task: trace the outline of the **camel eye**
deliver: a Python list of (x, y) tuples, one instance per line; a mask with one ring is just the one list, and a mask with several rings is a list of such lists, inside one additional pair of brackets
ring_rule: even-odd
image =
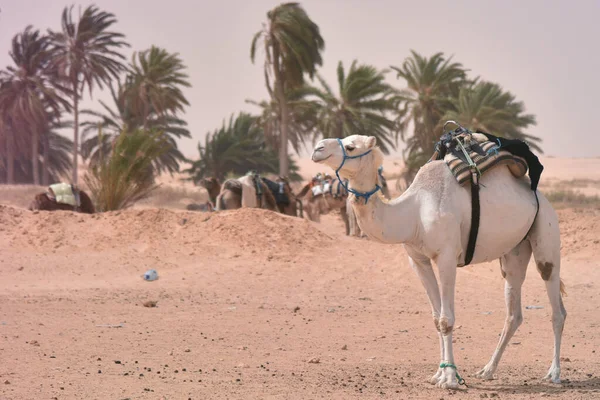
[(355, 150), (355, 146), (351, 145), (346, 145), (345, 147), (346, 151), (352, 152), (351, 151)]

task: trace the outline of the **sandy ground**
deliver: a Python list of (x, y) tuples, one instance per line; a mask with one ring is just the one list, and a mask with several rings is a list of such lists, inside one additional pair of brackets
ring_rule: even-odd
[[(539, 382), (550, 365), (553, 339), (549, 307), (543, 283), (532, 262), (524, 286), (523, 304), (544, 307), (524, 310), (524, 321), (504, 355), (495, 380), (483, 382), (471, 376), (487, 362), (496, 345), (505, 317), (502, 279), (497, 262), (465, 267), (457, 274), (455, 358), (469, 388), (457, 391), (439, 390), (424, 381), (437, 369), (439, 352), (426, 295), (407, 262), (403, 247), (343, 236), (340, 216), (328, 215), (318, 224), (261, 210), (241, 210), (207, 214), (170, 209), (152, 207), (151, 201), (140, 208), (91, 216), (66, 212), (34, 213), (24, 210), (25, 197), (38, 188), (13, 188), (0, 189), (0, 219), (0, 399), (443, 399), (462, 398), (536, 399), (542, 397), (566, 399), (600, 399), (600, 301), (599, 294), (600, 209), (559, 209), (563, 246), (562, 274), (568, 293), (564, 303), (569, 314), (563, 338), (563, 385)], [(149, 268), (157, 269), (161, 279), (146, 283), (140, 275)]]

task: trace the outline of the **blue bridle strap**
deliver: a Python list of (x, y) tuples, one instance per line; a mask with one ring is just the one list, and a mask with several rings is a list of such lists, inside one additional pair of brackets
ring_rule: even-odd
[(350, 189), (347, 185), (341, 178), (339, 175), (340, 170), (348, 159), (357, 159), (365, 156), (371, 153), (372, 149), (371, 149), (364, 153), (356, 156), (348, 156), (345, 149), (341, 139), (337, 137), (337, 140), (342, 150), (343, 154), (343, 158), (342, 162), (335, 172), (337, 177), (339, 181), (342, 185), (348, 192), (354, 194), (356, 197), (361, 198), (359, 197), (365, 198), (365, 205), (371, 196), (381, 189), (381, 188), (377, 183), (374, 189), (368, 192), (359, 192), (353, 189)]

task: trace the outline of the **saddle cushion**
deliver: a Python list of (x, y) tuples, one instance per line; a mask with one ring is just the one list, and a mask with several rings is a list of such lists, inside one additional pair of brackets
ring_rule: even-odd
[(283, 183), (278, 183), (270, 180), (266, 178), (262, 178), (262, 180), (272, 193), (275, 199), (277, 204), (290, 205), (290, 200), (284, 190)]
[(58, 183), (49, 186), (49, 191), (51, 196), (56, 203), (69, 205), (75, 207), (80, 207), (78, 196), (73, 191), (72, 185), (65, 183)]
[[(311, 190), (312, 190), (313, 196), (317, 196), (322, 195), (325, 193), (326, 193), (325, 189), (325, 185), (316, 185), (314, 186), (313, 186)], [(328, 192), (329, 187), (328, 183), (327, 186), (327, 190)]]
[[(524, 158), (514, 155), (505, 150), (498, 150), (498, 145), (490, 140), (483, 134), (475, 133), (471, 136), (485, 154), (483, 155), (476, 151), (467, 143), (465, 147), (470, 157), (477, 166), (482, 175), (487, 171), (495, 167), (504, 165), (508, 167), (511, 172), (515, 177), (519, 178), (525, 175), (528, 169), (528, 164)], [(448, 166), (460, 185), (470, 182), (472, 174), (469, 165), (462, 159), (453, 152), (448, 152), (444, 157), (444, 161)]]

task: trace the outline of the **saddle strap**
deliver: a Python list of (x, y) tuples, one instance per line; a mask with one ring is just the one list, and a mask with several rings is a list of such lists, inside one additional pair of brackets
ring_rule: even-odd
[(472, 202), (471, 223), (469, 236), (464, 265), (465, 266), (470, 264), (473, 258), (474, 253), (477, 239), (480, 221), (480, 209), (479, 186), (475, 180), (476, 179), (471, 179), (471, 198)]

